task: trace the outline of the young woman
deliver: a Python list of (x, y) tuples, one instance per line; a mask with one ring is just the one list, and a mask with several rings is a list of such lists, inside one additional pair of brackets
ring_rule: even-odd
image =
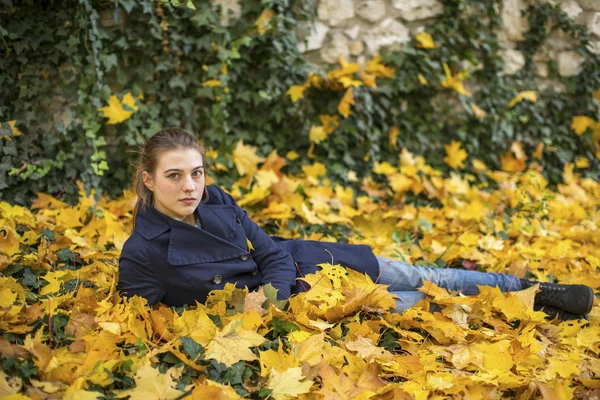
[[(149, 139), (140, 152), (133, 181), (138, 200), (135, 211), (134, 231), (124, 245), (119, 262), (119, 277), (118, 288), (127, 296), (138, 295), (147, 299), (150, 305), (161, 302), (169, 306), (180, 306), (204, 301), (211, 290), (222, 289), (227, 281), (252, 290), (270, 282), (278, 291), (278, 299), (284, 299), (304, 289), (295, 277), (316, 272), (316, 264), (334, 262), (367, 274), (375, 281), (389, 286), (388, 290), (397, 295), (397, 311), (404, 311), (426, 296), (417, 290), (425, 279), (449, 290), (458, 290), (467, 295), (478, 294), (477, 285), (497, 286), (503, 291), (519, 291), (537, 283), (510, 275), (451, 269), (417, 267), (401, 262), (375, 256), (369, 246), (286, 239), (265, 234), (236, 203), (233, 198), (218, 187), (205, 185), (205, 169), (204, 150), (195, 137), (180, 128), (169, 128), (161, 131)], [(581, 318), (591, 310), (595, 293), (585, 285), (566, 285), (542, 283), (535, 299), (536, 307), (545, 311), (549, 316), (564, 319)], [(248, 251), (247, 238), (253, 245), (254, 250)]]

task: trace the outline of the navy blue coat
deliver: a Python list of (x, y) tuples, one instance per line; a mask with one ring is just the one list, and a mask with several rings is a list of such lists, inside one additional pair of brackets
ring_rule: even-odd
[[(262, 231), (235, 202), (233, 198), (218, 187), (210, 185), (208, 189), (208, 200), (197, 207), (196, 212), (201, 224), (201, 228), (173, 219), (157, 211), (154, 207), (140, 208), (136, 215), (134, 231), (124, 245), (119, 261), (119, 275), (118, 288), (127, 296), (138, 295), (147, 299), (150, 305), (161, 302), (169, 306), (180, 306), (204, 301), (211, 290), (222, 289), (227, 281), (253, 290), (264, 284), (271, 283), (278, 291), (278, 299), (284, 299), (304, 289), (296, 277), (316, 272), (316, 264), (333, 262), (367, 274), (375, 281), (379, 273), (377, 260), (369, 246), (287, 239), (275, 236), (271, 237)], [(255, 250), (248, 251), (246, 237), (250, 240)]]

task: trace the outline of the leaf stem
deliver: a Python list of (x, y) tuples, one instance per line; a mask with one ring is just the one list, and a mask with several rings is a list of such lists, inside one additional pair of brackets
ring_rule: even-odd
[(51, 304), (50, 297), (48, 297), (48, 321), (49, 341), (49, 346), (52, 351), (52, 346), (53, 340), (52, 331), (51, 312)]
[[(297, 263), (294, 262), (295, 266), (297, 270), (300, 275), (300, 276), (304, 277), (304, 276), (299, 268)], [(298, 280), (298, 283), (299, 281), (302, 287), (303, 287), (304, 291), (308, 291), (308, 290), (302, 281), (303, 280)]]
[[(448, 251), (458, 240), (463, 235), (471, 229), (477, 224), (474, 223), (468, 227), (462, 232), (451, 242), (440, 256), (438, 256), (434, 262), (434, 263), (441, 259)], [(450, 265), (448, 264), (447, 263), (446, 268)]]
[(73, 175), (68, 183), (64, 186), (56, 197), (59, 198), (63, 195), (65, 191), (71, 184), (75, 178), (75, 175)]
[(7, 44), (5, 40), (3, 35), (0, 32), (0, 39), (2, 39), (2, 41), (6, 48), (6, 53), (5, 57), (6, 59), (9, 55), (11, 51), (10, 47)]

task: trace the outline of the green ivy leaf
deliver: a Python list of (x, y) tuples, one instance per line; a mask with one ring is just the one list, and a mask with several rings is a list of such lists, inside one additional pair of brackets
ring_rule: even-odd
[(184, 351), (192, 361), (193, 361), (197, 364), (200, 364), (200, 361), (204, 359), (204, 348), (199, 344), (192, 339), (188, 337), (181, 337), (182, 342)]
[(270, 303), (275, 306), (280, 309), (284, 309), (288, 302), (287, 300), (278, 300), (277, 297), (278, 290), (270, 283), (263, 286), (264, 293), (267, 299), (262, 305), (263, 308), (268, 309)]

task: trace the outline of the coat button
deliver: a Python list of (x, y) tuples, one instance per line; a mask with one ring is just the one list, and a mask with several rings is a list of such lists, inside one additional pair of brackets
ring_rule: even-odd
[(222, 276), (217, 274), (213, 278), (213, 282), (216, 284), (220, 284), (222, 281)]
[(258, 270), (255, 270), (251, 272), (251, 275), (256, 276), (258, 274)]
[(244, 261), (248, 260), (249, 256), (248, 254), (245, 254), (241, 256), (241, 259)]

